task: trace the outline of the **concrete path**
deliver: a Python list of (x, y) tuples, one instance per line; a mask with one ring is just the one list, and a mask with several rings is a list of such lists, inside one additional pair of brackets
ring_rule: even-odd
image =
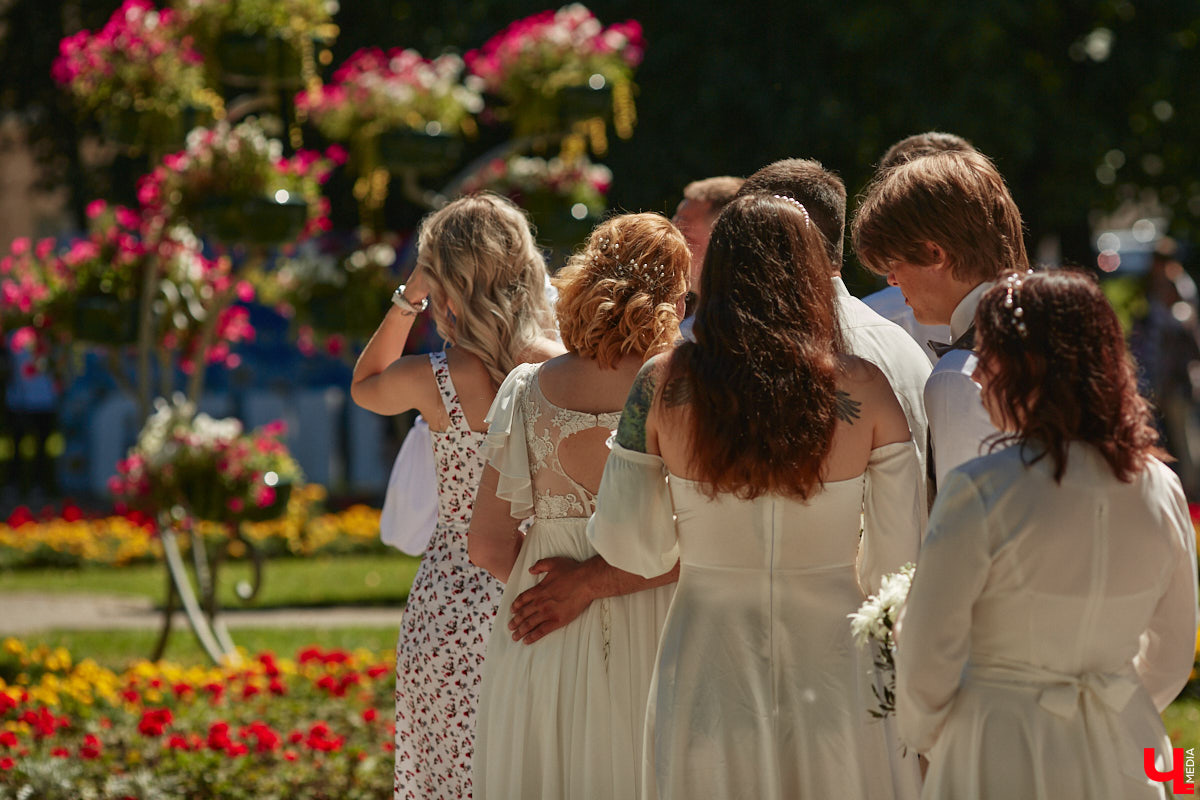
[[(112, 629), (157, 629), (161, 622), (161, 615), (149, 598), (134, 596), (17, 592), (0, 594), (0, 636), (26, 634), (58, 629), (83, 630)], [(267, 627), (322, 628), (367, 627), (399, 627), (403, 609), (384, 607), (330, 607), (307, 609), (288, 608), (267, 610), (232, 608), (224, 611), (222, 617), (229, 628)], [(178, 611), (172, 620), (175, 628), (187, 628), (186, 616)]]

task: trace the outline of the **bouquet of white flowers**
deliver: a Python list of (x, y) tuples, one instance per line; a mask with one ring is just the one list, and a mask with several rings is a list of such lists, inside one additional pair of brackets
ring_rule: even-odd
[(906, 564), (897, 572), (889, 574), (882, 579), (879, 592), (869, 597), (860, 607), (858, 611), (849, 615), (851, 631), (857, 645), (862, 647), (873, 641), (878, 647), (874, 663), (883, 680), (872, 687), (880, 707), (870, 712), (875, 717), (884, 718), (895, 712), (895, 644), (894, 631), (900, 612), (909, 592), (915, 568), (911, 562)]

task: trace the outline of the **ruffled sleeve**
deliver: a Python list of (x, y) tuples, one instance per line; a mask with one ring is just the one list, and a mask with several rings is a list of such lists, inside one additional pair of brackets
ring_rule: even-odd
[(496, 495), (511, 504), (511, 517), (524, 520), (533, 515), (533, 499), (524, 414), (522, 410), (522, 401), (539, 364), (522, 364), (513, 369), (501, 385), (485, 420), (489, 427), (484, 446), (484, 458), (499, 474)]
[(858, 564), (858, 578), (861, 590), (867, 595), (877, 593), (884, 576), (896, 571), (906, 563), (916, 561), (926, 517), (921, 488), (924, 478), (915, 444), (911, 440), (874, 448), (867, 466), (862, 536)]
[(649, 578), (664, 574), (675, 566), (679, 556), (673, 508), (668, 486), (668, 474), (663, 460), (658, 456), (627, 449), (614, 442), (605, 467), (597, 498), (596, 510), (589, 520), (587, 530), (589, 540), (605, 561), (619, 569)]

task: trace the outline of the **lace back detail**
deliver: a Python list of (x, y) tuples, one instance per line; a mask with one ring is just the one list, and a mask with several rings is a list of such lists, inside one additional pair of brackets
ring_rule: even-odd
[(608, 431), (614, 430), (620, 417), (619, 411), (596, 414), (577, 411), (557, 406), (546, 399), (540, 388), (539, 375), (535, 374), (520, 401), (529, 452), (529, 467), (534, 498), (534, 513), (540, 518), (588, 517), (595, 509), (595, 495), (568, 475), (559, 458), (558, 451), (563, 441), (579, 433), (598, 428)]

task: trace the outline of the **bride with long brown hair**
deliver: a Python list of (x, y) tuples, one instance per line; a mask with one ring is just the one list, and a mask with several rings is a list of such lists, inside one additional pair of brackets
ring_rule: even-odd
[(647, 363), (631, 391), (607, 465), (589, 532), (597, 551), (615, 567), (650, 577), (680, 564), (679, 583), (663, 631), (646, 720), (643, 772), (644, 797), (871, 798), (916, 797), (918, 780), (915, 759), (903, 760), (886, 724), (872, 718), (874, 667), (851, 641), (847, 617), (888, 573), (916, 557), (924, 515), (918, 489), (921, 473), (905, 416), (885, 377), (874, 365), (841, 352), (828, 256), (804, 206), (790, 198), (754, 194), (732, 201), (715, 223), (703, 273), (693, 341)]

